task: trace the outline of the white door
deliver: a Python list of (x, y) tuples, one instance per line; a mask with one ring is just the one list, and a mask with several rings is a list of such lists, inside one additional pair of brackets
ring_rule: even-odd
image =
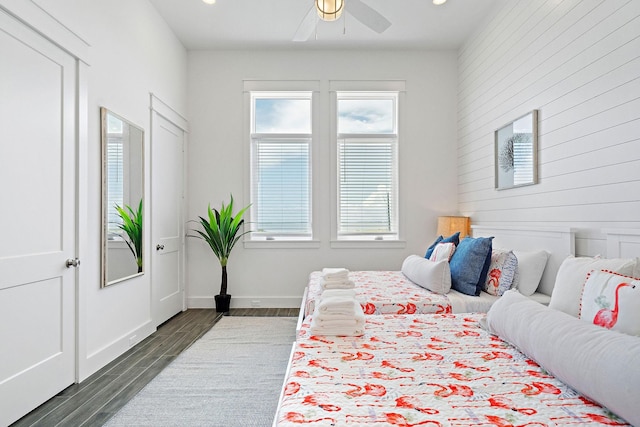
[(183, 130), (156, 112), (152, 110), (151, 156), (151, 186), (152, 266), (152, 275), (151, 280), (152, 294), (153, 319), (156, 326), (183, 310), (184, 301), (183, 270), (184, 236), (183, 200), (184, 174), (184, 142), (185, 134)]
[(75, 382), (75, 299), (76, 268), (67, 268), (66, 262), (76, 258), (76, 60), (5, 13), (0, 11), (0, 220), (0, 425), (8, 425)]

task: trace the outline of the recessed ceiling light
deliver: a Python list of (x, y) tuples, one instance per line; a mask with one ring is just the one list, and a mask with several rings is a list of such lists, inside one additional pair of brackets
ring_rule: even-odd
[(444, 4), (447, 0), (433, 0), (433, 4), (436, 5), (440, 5)]
[(204, 3), (209, 4), (210, 4), (210, 5), (215, 3), (217, 1), (215, 0), (202, 0)]

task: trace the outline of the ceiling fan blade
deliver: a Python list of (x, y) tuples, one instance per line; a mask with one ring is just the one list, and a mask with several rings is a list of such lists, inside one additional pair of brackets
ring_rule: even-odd
[(391, 26), (391, 22), (389, 21), (383, 16), (369, 6), (365, 4), (360, 0), (350, 0), (346, 1), (346, 9), (352, 16), (365, 25), (378, 33), (382, 33)]
[(296, 42), (307, 41), (313, 33), (315, 29), (319, 18), (316, 12), (314, 4), (299, 25), (293, 38), (293, 41)]

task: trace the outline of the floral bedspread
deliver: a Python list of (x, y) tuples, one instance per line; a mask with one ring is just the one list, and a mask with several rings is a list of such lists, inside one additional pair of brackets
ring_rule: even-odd
[[(434, 293), (413, 283), (400, 271), (354, 271), (349, 273), (349, 278), (355, 283), (356, 298), (361, 305), (365, 314), (406, 314), (451, 313), (451, 305), (447, 296)], [(315, 306), (315, 302), (322, 293), (321, 271), (311, 272), (309, 278), (308, 291), (305, 306), (305, 316), (313, 313)]]
[(277, 426), (500, 426), (556, 426), (627, 425), (624, 421), (548, 374), (538, 365), (509, 344), (483, 330), (477, 322), (484, 314), (452, 315), (366, 316), (365, 336), (359, 337), (326, 337), (309, 335), (309, 319), (302, 326), (275, 421)]

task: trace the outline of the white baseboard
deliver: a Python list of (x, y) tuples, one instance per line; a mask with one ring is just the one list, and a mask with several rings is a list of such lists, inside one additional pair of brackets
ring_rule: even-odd
[(152, 321), (150, 320), (137, 328), (118, 338), (110, 343), (88, 355), (85, 360), (80, 362), (79, 376), (78, 381), (81, 382), (108, 364), (156, 331)]
[[(299, 308), (302, 300), (301, 296), (289, 297), (236, 297), (232, 296), (231, 301), (230, 308)], [(209, 296), (197, 296), (195, 297), (187, 297), (187, 308), (215, 308), (215, 303), (213, 297)]]

